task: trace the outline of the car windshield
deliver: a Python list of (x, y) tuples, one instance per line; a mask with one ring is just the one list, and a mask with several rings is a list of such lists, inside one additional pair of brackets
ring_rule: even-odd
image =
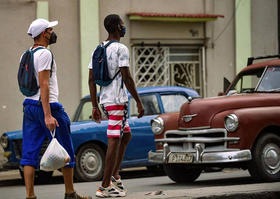
[[(147, 115), (155, 115), (160, 114), (160, 109), (158, 103), (157, 96), (153, 94), (149, 94), (151, 95), (146, 95), (140, 96), (142, 103), (144, 107), (144, 116)], [(133, 117), (138, 115), (137, 108), (135, 100), (131, 98), (130, 101), (130, 116)]]
[(259, 92), (279, 92), (280, 90), (280, 67), (278, 66), (274, 66), (276, 67), (268, 67), (263, 76), (263, 77), (260, 82), (256, 90)]
[(162, 95), (161, 97), (163, 105), (163, 106), (165, 113), (174, 112), (179, 112), (180, 110), (181, 105), (187, 101), (187, 100), (186, 96), (178, 94), (175, 94), (171, 95)]

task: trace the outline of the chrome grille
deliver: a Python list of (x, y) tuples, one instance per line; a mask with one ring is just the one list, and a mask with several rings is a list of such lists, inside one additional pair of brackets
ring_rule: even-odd
[(180, 130), (170, 130), (166, 132), (165, 137), (164, 139), (159, 139), (155, 141), (158, 142), (168, 143), (169, 148), (171, 152), (195, 152), (195, 145), (198, 144), (202, 144), (205, 146), (204, 150), (205, 152), (209, 151), (219, 151), (221, 150), (226, 151), (230, 151), (234, 149), (228, 149), (227, 146), (227, 142), (229, 141), (233, 141), (241, 139), (237, 137), (229, 137), (227, 136), (227, 132), (226, 130), (222, 128), (212, 129), (208, 128), (210, 129), (206, 129), (186, 130), (188, 129)]
[[(21, 159), (22, 153), (22, 139), (17, 139), (19, 140), (13, 140), (13, 145), (15, 154), (17, 159)], [(42, 146), (39, 156), (42, 156), (47, 148), (49, 143), (49, 139), (46, 137), (42, 145)]]

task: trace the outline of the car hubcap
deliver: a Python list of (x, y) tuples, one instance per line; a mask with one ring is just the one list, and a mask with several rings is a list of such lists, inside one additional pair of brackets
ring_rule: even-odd
[(102, 159), (100, 155), (97, 151), (93, 150), (88, 150), (84, 152), (81, 158), (81, 166), (83, 170), (84, 174), (85, 174), (91, 178), (97, 175), (100, 171), (102, 167)]
[(263, 153), (264, 163), (265, 163), (267, 172), (271, 174), (275, 174), (279, 172), (280, 170), (280, 148), (276, 144), (270, 143), (264, 147)]

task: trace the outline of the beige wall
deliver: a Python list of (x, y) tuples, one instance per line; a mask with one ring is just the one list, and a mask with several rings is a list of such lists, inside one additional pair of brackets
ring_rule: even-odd
[[(130, 38), (133, 39), (141, 39), (168, 40), (177, 40), (198, 39), (204, 39), (204, 30), (203, 23), (197, 23), (175, 22), (165, 22), (145, 21), (131, 21), (130, 24)], [(191, 29), (196, 30), (198, 31), (198, 35), (194, 37), (192, 37), (192, 35), (190, 31)]]
[(260, 0), (252, 0), (251, 6), (252, 16), (252, 31), (251, 35), (252, 45), (252, 56), (258, 56), (273, 55), (278, 54), (278, 33), (277, 29), (278, 25), (277, 6), (277, 0), (264, 1)]
[(1, 43), (0, 52), (0, 65), (1, 69), (0, 78), (0, 88), (1, 92), (0, 97), (0, 134), (6, 131), (15, 130), (21, 128), (22, 115), (22, 102), (24, 98), (20, 93), (18, 88), (17, 77), (17, 72), (19, 64), (19, 60), (21, 55), (26, 49), (26, 48), (32, 44), (32, 41), (26, 33), (29, 25), (31, 21), (35, 18), (36, 14), (36, 7), (35, 3), (20, 2), (4, 0), (0, 4), (0, 24), (1, 28), (0, 35), (0, 45)]
[(235, 39), (234, 18), (232, 18), (234, 11), (234, 1), (215, 0), (207, 2), (206, 7), (206, 12), (220, 14), (224, 15), (224, 18), (219, 19), (215, 21), (209, 22), (206, 23), (206, 35), (207, 39), (206, 46), (206, 83), (207, 81), (206, 90), (206, 96), (217, 96), (218, 92), (223, 90), (223, 77), (225, 77), (231, 81), (232, 81), (235, 75), (235, 51), (234, 53), (235, 45), (234, 43)]
[(50, 20), (58, 20), (59, 23), (55, 30), (58, 36), (57, 44), (53, 45), (51, 48), (54, 54), (58, 69), (59, 98), (59, 100), (63, 105), (66, 111), (71, 119), (78, 104), (81, 96), (80, 95), (81, 83), (80, 78), (81, 74), (80, 69), (80, 42), (79, 9), (79, 0), (58, 0), (49, 0), (49, 16)]
[[(19, 91), (17, 83), (17, 73), (20, 56), (27, 48), (33, 44), (33, 40), (26, 33), (30, 24), (36, 17), (36, 2), (20, 0), (1, 0), (0, 5), (0, 23), (1, 27), (0, 36), (0, 41), (1, 45), (0, 52), (1, 67), (0, 86), (1, 91), (0, 100), (0, 134), (6, 131), (21, 129), (22, 121), (22, 102), (24, 98)], [(79, 0), (58, 0), (60, 1), (49, 0), (49, 19), (52, 20), (58, 19), (59, 23), (55, 30), (58, 36), (57, 44), (51, 46), (58, 68), (58, 80), (60, 93), (59, 98), (60, 102), (64, 105), (66, 112), (72, 117), (75, 109), (79, 102), (80, 96), (80, 54), (79, 19)]]

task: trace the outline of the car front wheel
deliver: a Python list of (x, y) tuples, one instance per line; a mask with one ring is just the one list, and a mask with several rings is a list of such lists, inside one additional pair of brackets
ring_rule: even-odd
[(256, 144), (252, 150), (252, 159), (249, 165), (249, 171), (252, 177), (253, 177), (258, 180), (265, 181), (276, 181), (280, 180), (280, 137), (274, 134), (270, 133), (264, 135), (257, 140)]
[(200, 175), (202, 171), (202, 169), (198, 168), (191, 168), (185, 165), (179, 164), (164, 164), (164, 169), (169, 178), (174, 181), (178, 183), (189, 183), (195, 181)]
[(105, 153), (103, 149), (98, 145), (93, 143), (88, 143), (80, 148), (77, 153), (76, 158), (75, 176), (78, 180), (83, 181), (94, 181), (101, 180), (103, 176), (103, 174), (105, 163)]

